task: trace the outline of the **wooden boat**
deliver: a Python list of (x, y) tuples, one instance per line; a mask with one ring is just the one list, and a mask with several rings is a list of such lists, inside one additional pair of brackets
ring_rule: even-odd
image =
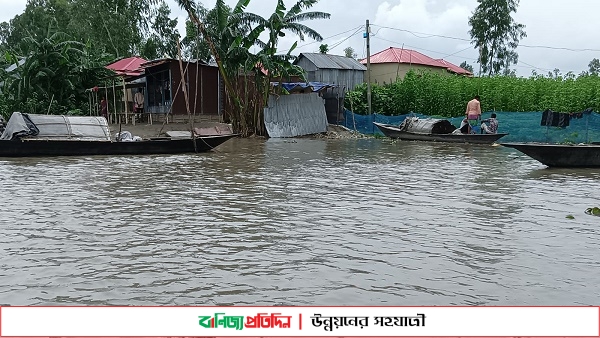
[(220, 136), (196, 137), (196, 147), (194, 147), (193, 139), (179, 139), (161, 138), (131, 142), (101, 141), (61, 140), (30, 140), (0, 141), (0, 157), (69, 156), (108, 155), (139, 155), (162, 154), (178, 154), (183, 153), (206, 152), (211, 150), (217, 147), (221, 144), (238, 135), (224, 135)]
[(501, 143), (501, 145), (507, 147), (515, 149), (536, 160), (549, 167), (560, 167), (567, 168), (576, 167), (585, 168), (600, 167), (600, 144), (579, 144), (575, 145), (557, 144), (529, 143)]
[(133, 155), (172, 154), (206, 152), (211, 150), (237, 135), (232, 133), (228, 134), (205, 136), (199, 136), (192, 139), (190, 131), (187, 138), (172, 138), (168, 137), (147, 139), (131, 138), (127, 140), (111, 138), (107, 122), (103, 117), (84, 117), (53, 115), (39, 115), (14, 113), (0, 138), (0, 157), (68, 156), (111, 155)]
[(399, 126), (378, 123), (374, 123), (381, 131), (386, 136), (395, 139), (418, 141), (432, 141), (437, 142), (460, 143), (487, 144), (491, 144), (508, 134), (504, 133), (492, 134), (469, 134), (453, 133), (457, 128), (451, 125), (449, 121), (445, 120), (429, 119), (419, 120), (416, 118), (407, 118), (410, 125), (408, 125), (406, 120)]

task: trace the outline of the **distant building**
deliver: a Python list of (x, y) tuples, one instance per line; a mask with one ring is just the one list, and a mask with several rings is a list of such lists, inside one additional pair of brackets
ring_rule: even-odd
[(352, 90), (359, 84), (364, 83), (365, 79), (366, 66), (365, 66), (355, 59), (342, 56), (331, 55), (318, 53), (301, 53), (293, 64), (300, 66), (305, 71), (308, 82), (318, 82), (339, 85), (342, 91), (348, 91)]
[[(382, 84), (395, 82), (398, 78), (402, 79), (411, 70), (427, 70), (444, 74), (457, 74), (467, 76), (472, 76), (472, 73), (449, 62), (442, 59), (434, 59), (414, 50), (391, 47), (387, 49), (371, 56), (370, 60), (371, 66), (371, 82)], [(366, 66), (367, 59), (359, 61)], [(365, 75), (365, 82), (367, 80)]]

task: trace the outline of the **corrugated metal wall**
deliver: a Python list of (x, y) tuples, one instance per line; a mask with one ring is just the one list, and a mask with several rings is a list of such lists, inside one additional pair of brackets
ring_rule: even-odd
[(309, 81), (322, 82), (330, 84), (336, 84), (342, 86), (347, 91), (351, 91), (359, 84), (365, 83), (364, 82), (365, 71), (350, 70), (324, 69), (320, 69), (315, 71), (307, 71), (307, 78)]
[(306, 71), (307, 81), (321, 82), (340, 85), (345, 88), (345, 91), (353, 90), (358, 84), (364, 83), (365, 79), (365, 71), (361, 70), (337, 69), (320, 69), (306, 57), (301, 57), (296, 64)]
[[(315, 65), (315, 64), (311, 62), (308, 58), (304, 57), (300, 57), (297, 62), (297, 66), (299, 66), (304, 70), (307, 72), (313, 72), (317, 70), (318, 69)], [(310, 78), (309, 81), (311, 81)]]
[(273, 96), (269, 97), (269, 103), (268, 107), (264, 109), (265, 126), (270, 137), (275, 138), (293, 137), (321, 133), (327, 132), (328, 123), (325, 109), (324, 100), (316, 93), (300, 94), (285, 95), (277, 97)]

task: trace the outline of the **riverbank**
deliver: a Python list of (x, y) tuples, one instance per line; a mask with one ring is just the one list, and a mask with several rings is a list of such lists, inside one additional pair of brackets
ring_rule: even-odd
[[(161, 123), (147, 124), (145, 123), (133, 125), (129, 124), (125, 125), (113, 124), (109, 125), (111, 131), (111, 135), (118, 133), (120, 127), (122, 132), (127, 131), (133, 134), (132, 135), (144, 138), (161, 137), (167, 136), (166, 132), (173, 131), (189, 131), (191, 126), (187, 123), (176, 122), (165, 124)], [(342, 126), (333, 125), (329, 125), (326, 133), (303, 136), (300, 138), (331, 139), (349, 139), (368, 138), (369, 136), (350, 130)], [(215, 122), (200, 122), (194, 124), (194, 128), (211, 128), (222, 124)]]

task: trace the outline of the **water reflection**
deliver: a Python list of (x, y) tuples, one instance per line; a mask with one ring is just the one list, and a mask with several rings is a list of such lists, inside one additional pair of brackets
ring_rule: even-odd
[[(219, 305), (376, 304), (405, 305), (596, 304), (600, 299), (597, 252), (600, 235), (597, 219), (582, 212), (598, 200), (598, 175), (593, 171), (546, 170), (536, 162), (500, 147), (374, 140), (247, 140), (234, 139), (208, 154), (136, 157), (104, 157), (0, 160), (0, 177), (5, 183), (0, 198), (0, 250), (3, 254), (0, 272), (0, 296), (6, 304), (215, 304)], [(572, 213), (574, 220), (564, 218)]]
[(596, 181), (600, 180), (600, 171), (593, 169), (564, 168), (544, 168), (542, 169), (536, 169), (529, 172), (528, 177), (534, 179), (562, 180), (569, 180), (573, 179), (578, 180), (583, 180)]

